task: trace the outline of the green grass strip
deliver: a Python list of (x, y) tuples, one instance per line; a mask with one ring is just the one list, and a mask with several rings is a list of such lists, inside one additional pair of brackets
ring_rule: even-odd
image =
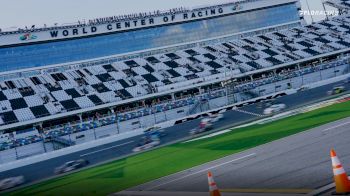
[(285, 137), (308, 130), (315, 127), (350, 116), (350, 102), (346, 102), (320, 109), (262, 125), (258, 125), (237, 129), (231, 132), (211, 138), (188, 143), (179, 143), (116, 161), (93, 168), (87, 169), (80, 172), (61, 177), (44, 182), (10, 193), (10, 195), (77, 195), (105, 195), (123, 190), (162, 177), (230, 155)]

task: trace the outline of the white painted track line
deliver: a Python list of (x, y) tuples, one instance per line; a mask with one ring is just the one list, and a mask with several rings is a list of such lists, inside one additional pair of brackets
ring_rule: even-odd
[(251, 157), (256, 156), (256, 153), (253, 153), (242, 157), (231, 160), (217, 165), (203, 169), (193, 173), (186, 175), (182, 176), (182, 177), (165, 182), (149, 188), (147, 188), (147, 190), (151, 190), (158, 187), (174, 182), (197, 174), (207, 172), (210, 170), (220, 167), (224, 165), (230, 164), (230, 163), (234, 162), (247, 158)]
[(104, 151), (118, 147), (124, 146), (128, 144), (132, 143), (135, 141), (132, 141), (128, 142), (121, 144), (113, 146), (99, 150), (88, 153), (81, 155), (79, 156), (82, 157), (87, 156), (89, 155), (98, 153)]

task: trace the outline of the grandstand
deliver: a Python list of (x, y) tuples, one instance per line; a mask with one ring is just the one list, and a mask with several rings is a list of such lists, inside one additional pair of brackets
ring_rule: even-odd
[[(276, 1), (264, 0), (244, 0), (220, 5), (216, 5), (191, 9), (174, 9), (164, 12), (157, 11), (154, 13), (123, 16), (94, 19), (88, 23), (65, 26), (56, 26), (40, 28), (35, 27), (28, 29), (19, 29), (15, 31), (0, 31), (0, 71), (12, 71), (37, 67), (67, 67), (68, 65), (57, 65), (64, 63), (71, 64), (71, 66), (81, 66), (94, 63), (103, 64), (99, 61), (106, 61), (110, 63), (137, 56), (150, 56), (148, 54), (163, 53), (159, 50), (180, 50), (180, 48), (189, 48), (196, 44), (215, 41), (220, 38), (234, 37), (238, 38), (244, 34), (249, 35), (261, 31), (270, 31), (282, 28), (288, 28), (301, 25), (303, 21), (299, 13), (300, 7), (298, 0), (280, 0)], [(79, 64), (75, 61), (84, 61)]]
[(8, 162), (21, 158), (138, 129), (150, 127), (165, 121), (184, 119), (190, 115), (234, 104), (238, 106), (244, 101), (259, 97), (282, 93), (289, 89), (297, 89), (312, 83), (344, 75), (349, 73), (350, 49), (350, 15), (341, 15), (315, 24), (295, 27), (288, 29), (282, 28), (276, 31), (258, 33), (253, 36), (231, 37), (204, 44), (194, 44), (192, 48), (162, 50), (163, 53), (150, 54), (122, 60), (100, 64), (85, 62), (83, 66), (70, 66), (69, 70), (63, 66), (47, 67), (34, 69), (30, 76), (26, 75), (9, 79), (8, 73), (4, 73), (0, 86), (0, 129), (3, 133), (0, 139), (0, 162)]
[(323, 2), (326, 5), (332, 6), (333, 7), (339, 9), (340, 13), (348, 13), (350, 5), (350, 1), (348, 0), (327, 0)]

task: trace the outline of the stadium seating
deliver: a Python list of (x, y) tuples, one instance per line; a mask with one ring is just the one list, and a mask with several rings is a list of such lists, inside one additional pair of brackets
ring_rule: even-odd
[(213, 99), (220, 97), (225, 96), (225, 91), (221, 90), (199, 96), (198, 99), (191, 97), (173, 102), (166, 103), (157, 105), (153, 107), (148, 108), (144, 108), (121, 114), (113, 115), (108, 115), (95, 120), (93, 119), (82, 123), (78, 122), (76, 124), (62, 125), (59, 126), (46, 128), (41, 136), (38, 132), (36, 134), (32, 134), (24, 137), (23, 136), (17, 139), (15, 138), (4, 137), (2, 134), (3, 138), (0, 142), (0, 151), (6, 150), (17, 147), (34, 143), (44, 141), (42, 140), (49, 141), (54, 138), (58, 138), (64, 136), (75, 133), (83, 132), (89, 130), (113, 124), (120, 122), (127, 121), (149, 115), (187, 106), (192, 105), (196, 102), (204, 99), (208, 100)]
[(43, 139), (40, 135), (38, 131), (35, 129), (30, 129), (28, 130), (23, 130), (19, 132), (15, 132), (10, 134), (3, 134), (1, 138), (0, 147), (0, 151), (2, 151), (17, 147), (23, 146), (43, 141)]
[[(78, 133), (118, 123), (130, 121), (151, 115), (177, 109), (178, 108), (194, 106), (198, 103), (215, 99), (226, 96), (226, 89), (222, 87), (218, 89), (213, 89), (208, 92), (196, 95), (190, 95), (189, 97), (173, 101), (170, 100), (163, 103), (156, 104), (152, 107), (130, 108), (129, 111), (121, 112), (114, 114), (110, 113), (96, 118), (91, 118), (83, 122), (78, 122), (54, 126), (56, 127), (49, 127), (44, 129), (41, 135), (36, 131), (29, 134), (24, 134), (16, 135), (16, 137), (9, 137), (9, 134), (3, 134), (0, 142), (0, 151), (2, 151), (38, 142), (44, 141), (46, 142), (69, 135)], [(268, 75), (253, 81), (238, 83), (234, 88), (234, 93), (238, 93), (250, 91), (258, 88), (262, 86), (266, 86), (277, 83), (280, 81), (301, 77), (301, 76), (318, 72), (321, 70), (333, 70), (333, 68), (347, 64), (348, 60), (341, 60), (333, 63), (327, 63), (295, 70), (283, 70), (277, 75)]]
[(333, 6), (344, 9), (348, 10), (350, 6), (350, 4), (349, 0), (328, 0), (325, 2), (330, 2)]
[[(245, 38), (207, 46), (199, 47), (127, 60), (109, 64), (92, 66), (80, 69), (51, 73), (42, 72), (42, 74), (28, 78), (21, 78), (0, 83), (0, 125), (6, 125), (21, 122), (28, 122), (32, 120), (78, 110), (85, 109), (93, 111), (95, 107), (113, 103), (115, 105), (122, 102), (141, 100), (147, 96), (162, 92), (168, 92), (181, 88), (191, 88), (195, 84), (200, 84), (204, 82), (219, 81), (229, 77), (239, 76), (244, 73), (265, 69), (318, 55), (349, 48), (350, 44), (350, 35), (349, 16), (344, 15), (333, 18), (329, 21), (324, 21), (311, 25)], [(162, 104), (158, 104), (128, 112), (120, 112), (104, 117), (74, 124), (50, 128), (44, 131), (43, 135), (33, 135), (20, 138), (5, 138), (1, 145), (1, 150), (36, 142), (52, 137), (58, 137), (132, 119), (194, 104), (202, 99), (212, 99), (225, 96), (226, 91), (222, 90), (212, 93), (207, 93), (195, 98), (192, 97)], [(300, 70), (282, 73), (277, 76), (257, 80), (251, 83), (239, 85), (235, 88), (235, 92), (247, 90), (288, 78), (299, 76), (334, 66), (339, 66), (341, 62), (337, 64), (326, 64), (316, 67), (312, 66)]]

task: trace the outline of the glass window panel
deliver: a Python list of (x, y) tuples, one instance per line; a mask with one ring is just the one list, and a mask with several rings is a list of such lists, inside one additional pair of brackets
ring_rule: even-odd
[(299, 20), (297, 8), (295, 4), (289, 4), (287, 5), (249, 12), (244, 12), (239, 14), (205, 20), (147, 29), (88, 38), (40, 44), (0, 49), (0, 71), (5, 71), (47, 65), (90, 59), (136, 51), (143, 50), (194, 41), (222, 36), (265, 27)]

